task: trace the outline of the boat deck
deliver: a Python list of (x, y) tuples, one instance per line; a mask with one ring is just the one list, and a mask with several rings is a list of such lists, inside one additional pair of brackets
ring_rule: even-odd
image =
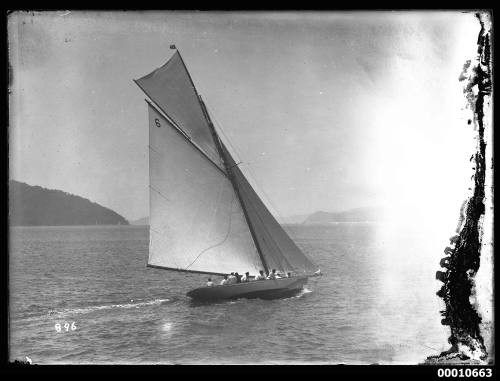
[(245, 298), (254, 298), (271, 299), (291, 296), (301, 291), (303, 287), (307, 282), (309, 276), (297, 276), (289, 278), (281, 278), (273, 280), (262, 280), (224, 285), (207, 286), (194, 289), (186, 294), (193, 299), (204, 300), (226, 299)]

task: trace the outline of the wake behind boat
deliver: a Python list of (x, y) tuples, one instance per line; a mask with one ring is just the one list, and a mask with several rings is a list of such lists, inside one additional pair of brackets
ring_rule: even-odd
[(219, 275), (225, 275), (233, 272), (257, 274), (263, 269), (269, 275), (271, 268), (293, 276), (279, 279), (198, 288), (186, 293), (190, 297), (202, 300), (277, 296), (301, 290), (309, 276), (318, 275), (318, 268), (295, 244), (272, 215), (252, 187), (229, 151), (217, 132), (204, 103), (197, 90), (178, 50), (164, 65), (145, 76), (135, 81), (151, 100), (147, 100), (149, 117), (150, 240), (148, 266), (170, 270)]

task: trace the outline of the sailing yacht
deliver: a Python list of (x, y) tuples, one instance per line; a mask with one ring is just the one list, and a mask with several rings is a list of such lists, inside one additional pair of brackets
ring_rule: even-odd
[(226, 275), (232, 272), (256, 274), (262, 269), (267, 273), (274, 269), (283, 274), (291, 273), (291, 277), (197, 288), (186, 293), (189, 297), (204, 300), (246, 297), (280, 297), (300, 291), (311, 276), (320, 275), (319, 269), (294, 243), (266, 207), (248, 181), (217, 132), (203, 100), (199, 95), (180, 53), (174, 45), (175, 53), (165, 64), (152, 72), (134, 81), (150, 99), (146, 99), (149, 116), (149, 160), (150, 232), (148, 266), (167, 270), (219, 275)]

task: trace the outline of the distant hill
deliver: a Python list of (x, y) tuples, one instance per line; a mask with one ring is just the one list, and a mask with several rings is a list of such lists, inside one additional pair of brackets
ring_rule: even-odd
[(84, 198), (58, 190), (54, 190), (43, 188), (39, 186), (31, 186), (27, 184), (13, 180), (9, 180), (9, 222), (11, 226), (41, 226), (84, 225), (118, 225), (116, 224), (128, 225), (129, 223), (125, 218), (112, 210)]
[(359, 222), (380, 221), (382, 218), (382, 209), (378, 208), (374, 208), (362, 207), (340, 212), (327, 212), (319, 211), (312, 214), (304, 220), (304, 224), (317, 223), (345, 222)]
[(280, 223), (287, 224), (300, 224), (304, 222), (309, 216), (309, 214), (302, 214), (300, 215), (295, 215), (284, 217), (282, 217), (279, 221)]
[(131, 221), (130, 222), (131, 225), (138, 225), (145, 226), (149, 225), (149, 217), (144, 217), (142, 218), (137, 220)]

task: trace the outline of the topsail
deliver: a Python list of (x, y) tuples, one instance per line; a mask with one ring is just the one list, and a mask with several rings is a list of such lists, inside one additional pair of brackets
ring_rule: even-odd
[(177, 51), (166, 64), (149, 74), (135, 81), (153, 102), (148, 102), (149, 118), (150, 216), (150, 245), (148, 266), (183, 271), (223, 274), (233, 272), (257, 274), (259, 270), (289, 272), (300, 274), (310, 274), (319, 269), (300, 250), (281, 227), (252, 188), (220, 139), (179, 53)]
[(210, 131), (207, 126), (204, 114), (199, 102), (196, 90), (189, 74), (178, 51), (163, 66), (155, 70), (149, 74), (135, 81), (138, 85), (168, 117), (198, 145), (202, 148), (205, 153), (217, 164), (221, 164), (219, 155), (212, 137)]

